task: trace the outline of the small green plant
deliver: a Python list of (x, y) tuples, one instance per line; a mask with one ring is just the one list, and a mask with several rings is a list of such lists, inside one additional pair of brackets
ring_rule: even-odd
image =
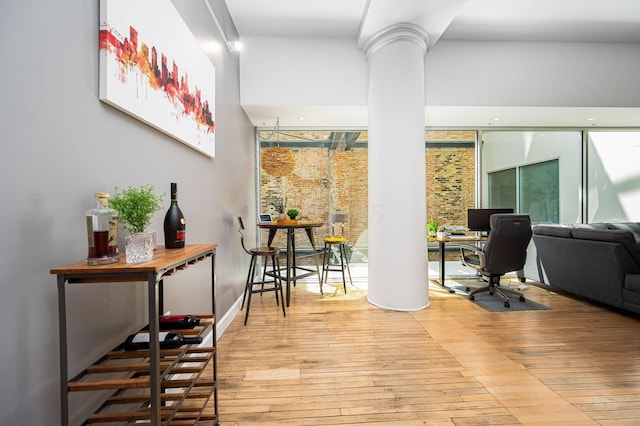
[(153, 214), (162, 208), (161, 203), (164, 196), (155, 194), (153, 185), (149, 184), (136, 187), (130, 187), (121, 191), (116, 186), (115, 194), (108, 204), (118, 212), (119, 222), (123, 224), (123, 228), (131, 234), (141, 232), (145, 232), (146, 228), (150, 225)]
[(438, 222), (432, 219), (428, 221), (427, 226), (428, 235), (431, 236), (435, 236), (438, 230), (439, 226), (440, 226)]
[(291, 220), (295, 219), (298, 214), (299, 214), (299, 210), (294, 208), (287, 210), (286, 214), (288, 215)]

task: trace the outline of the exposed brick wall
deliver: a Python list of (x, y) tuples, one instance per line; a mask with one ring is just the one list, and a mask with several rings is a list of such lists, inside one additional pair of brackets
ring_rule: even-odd
[[(329, 213), (325, 213), (329, 204), (329, 157), (326, 149), (314, 148), (305, 148), (293, 150), (279, 147), (261, 148), (260, 190), (262, 211), (276, 214), (273, 201), (275, 197), (286, 198), (287, 203), (285, 211), (290, 208), (297, 208), (300, 212), (299, 218), (313, 220), (326, 220)], [(296, 245), (301, 248), (310, 246), (308, 239), (303, 233), (296, 233)], [(281, 247), (286, 247), (286, 239), (284, 233), (277, 233), (274, 245)], [(327, 232), (325, 228), (316, 231), (316, 238), (320, 238)], [(262, 239), (266, 242), (266, 230)]]
[[(287, 197), (287, 208), (298, 208), (302, 219), (326, 221), (330, 212), (348, 213), (350, 219), (346, 230), (348, 239), (352, 245), (366, 245), (368, 240), (366, 235), (368, 214), (368, 149), (355, 147), (347, 152), (341, 149), (331, 150), (325, 147), (303, 148), (263, 147), (260, 152), (261, 163), (260, 176), (261, 209), (265, 212), (274, 212), (273, 205), (274, 197)], [(466, 210), (475, 206), (475, 157), (473, 148), (454, 145), (425, 149), (426, 173), (427, 218), (436, 220), (444, 225), (466, 225)], [(427, 132), (427, 141), (473, 141), (474, 132)], [(296, 247), (309, 247), (308, 240), (302, 232), (296, 235)], [(325, 235), (330, 233), (326, 226), (315, 230), (317, 246)], [(282, 232), (273, 243), (281, 248), (287, 245)], [(429, 258), (436, 261), (437, 253), (431, 252)], [(449, 257), (458, 256), (453, 252)], [(263, 241), (267, 240), (264, 232)]]
[(347, 238), (352, 245), (366, 245), (366, 231), (368, 227), (368, 150), (364, 148), (357, 148), (349, 151), (339, 152), (333, 151), (331, 159), (332, 169), (330, 204), (332, 212), (348, 213), (349, 222), (346, 231)]
[[(427, 184), (427, 219), (436, 221), (442, 225), (455, 225), (466, 226), (467, 221), (466, 210), (475, 206), (475, 177), (474, 150), (470, 148), (453, 148), (435, 148), (426, 150)], [(457, 253), (447, 253), (447, 260), (452, 260), (457, 257)], [(431, 252), (428, 260), (437, 260), (437, 253)]]

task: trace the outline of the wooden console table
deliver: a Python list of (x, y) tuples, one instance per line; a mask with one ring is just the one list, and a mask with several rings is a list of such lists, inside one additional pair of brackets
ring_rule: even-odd
[[(84, 423), (115, 422), (121, 421), (154, 425), (169, 424), (199, 424), (204, 421), (218, 426), (215, 306), (215, 262), (216, 244), (197, 244), (178, 249), (157, 248), (151, 261), (135, 264), (126, 263), (123, 256), (119, 263), (89, 266), (85, 261), (51, 269), (51, 274), (57, 275), (59, 317), (60, 353), (61, 425), (66, 426), (69, 422), (69, 392), (112, 389), (114, 404), (128, 403), (137, 405), (137, 409), (124, 412), (97, 412)], [(68, 378), (68, 360), (65, 287), (67, 283), (111, 283), (147, 282), (150, 347), (149, 351), (124, 351), (119, 346), (74, 378)], [(190, 330), (182, 330), (185, 334), (200, 335), (212, 334), (212, 348), (192, 345), (172, 350), (160, 350), (159, 337), (159, 316), (163, 310), (162, 279), (207, 258), (211, 258), (211, 314), (202, 316), (207, 325)], [(86, 380), (91, 374), (106, 372), (118, 372), (129, 376), (123, 379), (100, 380)], [(195, 394), (194, 399), (200, 400), (200, 408), (194, 409), (191, 399), (186, 410), (180, 410), (183, 403), (190, 395)], [(208, 365), (212, 368), (212, 379), (204, 379), (202, 373)], [(213, 414), (203, 412), (213, 396)], [(131, 389), (137, 389), (136, 395), (128, 396), (126, 392)], [(148, 394), (140, 393), (140, 389), (148, 389)], [(168, 388), (175, 391), (165, 393)], [(115, 363), (108, 362), (117, 359)]]

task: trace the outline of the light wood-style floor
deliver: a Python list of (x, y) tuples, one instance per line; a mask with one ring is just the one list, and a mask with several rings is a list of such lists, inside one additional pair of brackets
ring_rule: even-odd
[(325, 296), (319, 295), (317, 285), (297, 284), (285, 319), (276, 304), (273, 293), (254, 295), (248, 325), (242, 326), (244, 311), (239, 314), (220, 339), (218, 347), (219, 410), (221, 425), (371, 425), (640, 425), (640, 319), (585, 302), (531, 287), (526, 293), (527, 298), (549, 306), (551, 310), (490, 313), (459, 296), (450, 294), (436, 285), (430, 285), (430, 308), (416, 312), (397, 312), (380, 309), (366, 302), (366, 291), (351, 287), (345, 297), (341, 287), (325, 286)]

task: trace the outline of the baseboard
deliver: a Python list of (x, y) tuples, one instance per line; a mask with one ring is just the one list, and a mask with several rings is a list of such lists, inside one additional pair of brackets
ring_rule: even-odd
[(237, 314), (240, 312), (242, 304), (243, 294), (241, 294), (238, 299), (234, 303), (220, 319), (216, 321), (216, 330), (217, 340), (219, 340), (231, 323)]

